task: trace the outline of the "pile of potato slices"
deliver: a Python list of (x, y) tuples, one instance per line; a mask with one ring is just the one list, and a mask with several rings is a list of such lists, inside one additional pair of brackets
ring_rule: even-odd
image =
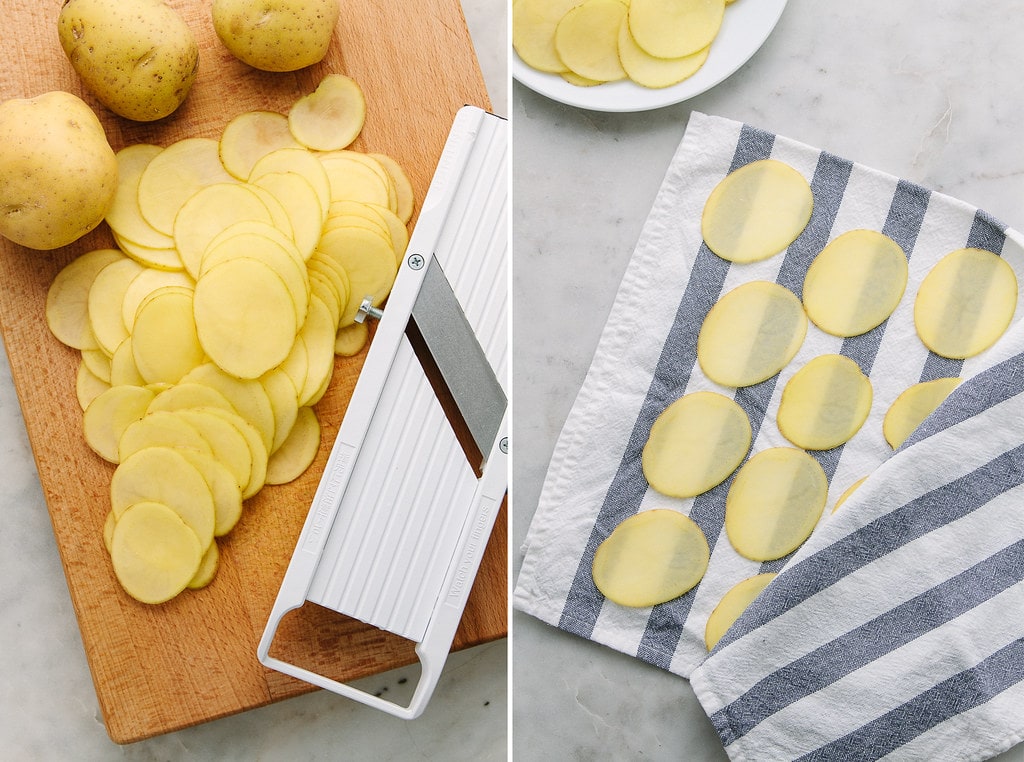
[(101, 457), (115, 465), (110, 487), (111, 507), (102, 533), (118, 582), (134, 599), (154, 605), (211, 582), (219, 565), (218, 541), (241, 519), (244, 503), (266, 485), (290, 482), (308, 469), (320, 446), (320, 425), (314, 407), (330, 385), (336, 357), (358, 354), (369, 336), (365, 324), (354, 319), (364, 298), (379, 306), (388, 296), (407, 245), (414, 202), (412, 186), (400, 165), (388, 156), (351, 149), (365, 121), (366, 104), (357, 82), (332, 73), (284, 114), (262, 111), (239, 114), (217, 138), (189, 137), (166, 146), (130, 144), (118, 153), (119, 187), (107, 221), (118, 248), (91, 250), (60, 270), (47, 293), (46, 317), (53, 336), (82, 354), (76, 382), (86, 443)]

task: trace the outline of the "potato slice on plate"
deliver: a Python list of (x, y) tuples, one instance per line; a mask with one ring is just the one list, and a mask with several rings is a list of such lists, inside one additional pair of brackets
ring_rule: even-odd
[(327, 74), (314, 91), (298, 99), (288, 112), (288, 123), (292, 134), (299, 143), (314, 150), (329, 151), (346, 148), (357, 138), (363, 127), (366, 115), (366, 102), (360, 86), (352, 78), (339, 74)]
[(81, 350), (99, 348), (90, 323), (88, 311), (89, 293), (93, 283), (100, 271), (113, 262), (124, 259), (124, 255), (116, 249), (96, 249), (88, 252), (74, 259), (59, 272), (52, 282), (47, 292), (46, 311), (47, 324), (52, 334), (65, 345)]
[(627, 6), (619, 0), (585, 0), (585, 2), (570, 9), (558, 23), (555, 32), (555, 46), (558, 56), (569, 70), (588, 79), (606, 82), (624, 79), (626, 75), (618, 54), (619, 29), (627, 14)]
[(651, 55), (638, 45), (630, 33), (628, 18), (624, 18), (619, 30), (618, 46), (619, 56), (626, 75), (635, 83), (644, 87), (655, 89), (669, 87), (685, 80), (694, 75), (705, 63), (710, 51), (710, 45), (694, 53), (676, 58), (659, 58)]
[(226, 170), (236, 179), (247, 180), (256, 162), (270, 152), (282, 148), (302, 148), (291, 133), (286, 115), (274, 112), (257, 110), (242, 113), (232, 119), (225, 127), (219, 140), (219, 156)]
[(174, 219), (184, 203), (203, 187), (217, 183), (235, 181), (220, 162), (218, 141), (208, 138), (193, 137), (180, 140), (166, 147), (147, 164), (139, 180), (138, 195), (139, 208), (143, 217), (152, 227), (168, 236), (173, 235)]
[(707, 570), (709, 558), (709, 547), (703, 532), (693, 520), (677, 511), (666, 509), (654, 509), (641, 512), (622, 521), (598, 547), (593, 558), (592, 572), (595, 585), (606, 598), (623, 606), (643, 608), (666, 602), (682, 595), (697, 585)]
[(199, 569), (204, 553), (204, 547), (194, 531), (169, 506), (153, 501), (141, 501), (126, 508), (113, 526), (110, 545), (111, 560), (115, 574), (120, 584), (129, 595), (143, 603), (154, 604), (168, 601), (183, 591)]
[(555, 47), (555, 31), (559, 21), (570, 9), (579, 4), (580, 0), (516, 0), (512, 8), (512, 46), (524, 63), (539, 71), (554, 73), (566, 72), (567, 67), (560, 57)]
[(631, 0), (629, 7), (629, 27), (632, 35), (640, 47), (652, 56), (671, 59), (690, 55), (709, 46), (718, 34), (724, 17), (725, 0)]

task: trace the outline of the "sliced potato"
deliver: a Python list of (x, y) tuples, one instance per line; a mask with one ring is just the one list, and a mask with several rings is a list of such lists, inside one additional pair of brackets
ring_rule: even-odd
[(527, 65), (540, 71), (555, 73), (566, 72), (568, 68), (559, 55), (555, 46), (555, 31), (559, 21), (570, 9), (579, 4), (580, 0), (516, 0), (512, 8), (512, 45), (518, 55)]
[(148, 408), (149, 412), (215, 407), (234, 412), (234, 409), (225, 397), (217, 390), (207, 385), (199, 383), (177, 383), (156, 396)]
[(654, 422), (642, 452), (642, 466), (644, 474), (651, 486), (662, 494), (677, 497), (691, 497), (702, 493), (721, 483), (740, 465), (749, 450), (752, 438), (752, 428), (745, 412), (735, 401), (718, 393), (701, 391), (684, 395), (666, 408)]
[(265, 174), (285, 172), (294, 172), (303, 176), (316, 191), (325, 219), (331, 200), (330, 182), (325, 169), (315, 154), (303, 148), (285, 148), (273, 151), (261, 158), (253, 167), (248, 178), (249, 182), (254, 184)]
[(374, 159), (381, 164), (388, 173), (396, 190), (397, 198), (397, 208), (394, 212), (403, 225), (408, 224), (413, 214), (415, 203), (415, 196), (411, 181), (400, 164), (392, 157), (386, 154), (376, 153), (368, 153), (367, 156)]
[(329, 179), (331, 191), (331, 201), (349, 200), (379, 205), (390, 208), (392, 203), (392, 192), (389, 175), (382, 176), (382, 170), (360, 160), (361, 154), (351, 151), (339, 151), (320, 155), (319, 159), (323, 166)]
[(815, 459), (802, 450), (786, 447), (777, 447), (762, 451), (750, 458), (737, 473), (727, 495), (725, 517), (726, 532), (733, 547), (741, 555), (751, 560), (762, 562), (784, 557), (800, 546), (811, 534), (821, 515), (827, 498), (828, 482), (824, 471)]
[(139, 179), (138, 194), (139, 209), (144, 219), (155, 229), (168, 236), (172, 236), (175, 217), (185, 202), (203, 187), (217, 183), (234, 181), (220, 162), (218, 141), (208, 138), (191, 137), (180, 140), (168, 146), (150, 160)]
[(255, 495), (265, 484), (266, 471), (269, 457), (267, 448), (264, 444), (261, 434), (254, 426), (237, 414), (222, 410), (218, 408), (210, 408), (209, 412), (220, 417), (234, 425), (244, 437), (250, 450), (251, 458), (251, 470), (249, 482), (242, 489), (242, 499), (247, 499)]
[(618, 0), (586, 0), (565, 13), (556, 26), (554, 41), (558, 56), (568, 69), (584, 78), (605, 82), (621, 80), (627, 77), (618, 53), (619, 29), (626, 17), (627, 6)]
[(1012, 267), (1001, 257), (991, 252), (975, 248), (966, 248), (952, 252), (941, 259), (926, 276), (919, 289), (914, 306), (914, 320), (918, 335), (928, 349), (944, 358), (962, 359), (974, 356), (991, 347), (1006, 330), (1013, 318), (1017, 301), (1018, 285)]
[(606, 598), (620, 605), (637, 608), (652, 606), (677, 598), (696, 586), (706, 572), (709, 559), (709, 547), (703, 532), (691, 518), (672, 510), (656, 509), (641, 512), (622, 521), (598, 547), (594, 556), (592, 568), (594, 584)]
[(272, 406), (264, 388), (258, 380), (237, 378), (228, 374), (212, 363), (206, 363), (189, 372), (182, 381), (186, 383), (198, 383), (208, 385), (222, 394), (241, 418), (257, 431), (266, 451), (270, 452), (275, 436), (275, 421)]
[(124, 253), (145, 267), (173, 271), (179, 271), (184, 268), (176, 249), (173, 245), (165, 247), (149, 247), (124, 238), (115, 232), (113, 236), (116, 243)]
[(332, 377), (334, 367), (336, 324), (331, 318), (329, 311), (319, 298), (313, 297), (310, 302), (309, 315), (301, 331), (301, 336), (306, 347), (307, 359), (307, 372), (305, 381), (297, 396), (299, 406), (313, 405), (317, 402)]
[(176, 411), (157, 411), (146, 413), (143, 417), (127, 426), (122, 434), (118, 444), (119, 461), (123, 462), (141, 450), (158, 447), (193, 450), (208, 456), (213, 454), (210, 446), (197, 429)]
[(254, 185), (265, 190), (277, 199), (288, 216), (292, 232), (292, 237), (304, 261), (308, 260), (318, 243), (323, 223), (323, 213), (318, 195), (313, 187), (305, 177), (295, 172), (264, 173), (254, 181)]
[(707, 650), (711, 651), (734, 623), (777, 575), (773, 573), (763, 573), (743, 580), (735, 585), (726, 593), (712, 612), (707, 621), (705, 631), (705, 643)]
[(142, 501), (128, 507), (116, 521), (111, 535), (111, 558), (114, 571), (120, 584), (129, 595), (143, 603), (152, 604), (162, 603), (178, 595), (197, 573), (205, 551), (195, 532), (168, 506), (152, 501)]
[(839, 497), (836, 501), (832, 509), (832, 513), (835, 513), (864, 482), (868, 478), (865, 476), (853, 482)]
[(717, 35), (723, 21), (725, 4), (724, 0), (631, 0), (629, 7), (629, 30), (640, 47), (652, 56), (669, 59), (690, 55), (709, 46)]
[(282, 148), (302, 148), (290, 132), (287, 116), (274, 112), (257, 110), (243, 113), (233, 118), (225, 127), (219, 140), (219, 156), (226, 170), (236, 179), (246, 180), (257, 161), (270, 152)]
[(200, 342), (194, 311), (194, 291), (172, 286), (165, 286), (151, 293), (139, 307), (134, 323), (131, 347), (136, 367), (146, 383), (164, 383), (175, 384), (187, 373), (205, 360), (206, 354)]
[(778, 428), (785, 438), (799, 447), (810, 450), (824, 450), (837, 447), (852, 438), (865, 422), (871, 407), (873, 394), (871, 382), (853, 359), (836, 354), (828, 354), (815, 357), (798, 370), (789, 380), (783, 390), (777, 413)]
[(235, 423), (208, 408), (198, 407), (196, 408), (184, 408), (174, 411), (176, 415), (193, 427), (209, 446), (212, 457), (226, 468), (241, 491), (248, 484), (252, 475), (252, 454), (248, 442)]
[(290, 434), (298, 414), (298, 391), (286, 371), (278, 367), (269, 371), (259, 379), (269, 399), (274, 413), (275, 427), (275, 437), (270, 449), (271, 455), (279, 449)]
[(726, 293), (709, 311), (699, 332), (697, 350), (700, 366), (709, 379), (723, 385), (741, 387), (761, 382), (780, 372), (797, 353), (806, 335), (807, 319), (800, 301), (792, 292), (780, 285), (765, 281), (749, 281)]
[(364, 323), (355, 323), (339, 328), (336, 333), (335, 342), (335, 354), (342, 357), (350, 357), (359, 353), (367, 343), (369, 338), (368, 326)]
[(157, 230), (145, 220), (139, 207), (138, 190), (142, 174), (151, 161), (164, 150), (159, 146), (148, 144), (133, 144), (120, 149), (116, 155), (118, 166), (118, 185), (111, 207), (106, 216), (106, 221), (117, 237), (127, 239), (143, 247), (154, 249), (168, 249), (172, 247), (170, 235)]
[(194, 280), (186, 273), (182, 271), (170, 271), (151, 268), (145, 268), (134, 278), (127, 288), (123, 298), (121, 314), (124, 323), (129, 332), (133, 330), (136, 313), (139, 307), (144, 300), (158, 289), (169, 286), (184, 288), (190, 291), (194, 288)]
[(108, 265), (125, 257), (118, 249), (97, 249), (78, 256), (60, 270), (48, 289), (45, 312), (48, 327), (52, 334), (65, 345), (81, 350), (99, 348), (91, 326), (88, 310), (89, 293), (96, 276)]
[(314, 150), (329, 151), (346, 148), (357, 138), (363, 127), (366, 115), (366, 102), (361, 89), (354, 79), (340, 74), (327, 74), (314, 91), (298, 99), (288, 113), (288, 123), (292, 134), (299, 143)]
[(105, 382), (110, 383), (111, 379), (111, 356), (107, 354), (103, 349), (95, 349), (81, 350), (81, 356), (82, 360), (92, 373)]
[(92, 372), (82, 359), (76, 375), (76, 395), (83, 413), (95, 398), (111, 387), (110, 383), (101, 379)]
[(647, 88), (658, 89), (672, 86), (689, 78), (699, 71), (706, 61), (710, 51), (710, 45), (691, 54), (676, 58), (659, 58), (651, 55), (638, 45), (629, 30), (628, 18), (624, 18), (620, 26), (618, 40), (618, 52), (623, 69), (628, 77), (637, 84)]
[(132, 259), (122, 258), (112, 262), (100, 270), (94, 279), (88, 295), (88, 313), (90, 326), (99, 346), (110, 357), (123, 340), (129, 335), (123, 320), (121, 308), (126, 291), (134, 278), (143, 271), (143, 267)]
[(776, 159), (764, 159), (749, 163), (731, 172), (716, 185), (705, 203), (701, 223), (702, 235), (710, 250), (724, 259), (739, 263), (759, 261), (772, 257), (787, 248), (805, 228), (810, 219), (813, 207), (813, 195), (807, 180), (794, 168)]
[[(242, 515), (243, 507), (241, 488), (226, 466), (213, 457), (189, 450), (180, 450), (181, 454), (200, 472), (209, 487), (214, 505), (214, 523), (213, 532), (214, 538), (224, 536), (233, 529)], [(210, 543), (210, 547), (216, 545), (215, 541)]]
[(209, 547), (204, 554), (199, 568), (186, 587), (189, 589), (196, 590), (201, 589), (210, 584), (215, 577), (219, 568), (220, 556), (219, 547), (215, 541)]
[(145, 416), (147, 408), (155, 396), (154, 392), (143, 387), (124, 385), (110, 388), (95, 397), (85, 410), (83, 418), (83, 427), (85, 439), (90, 448), (104, 459), (112, 463), (120, 462), (119, 444), (125, 430)]
[(883, 420), (883, 434), (886, 441), (894, 450), (898, 449), (928, 416), (936, 410), (939, 406), (960, 383), (962, 379), (955, 377), (937, 379), (913, 385), (900, 394), (887, 411)]
[(110, 360), (110, 382), (111, 386), (122, 385), (147, 386), (148, 382), (144, 379), (137, 366), (134, 357), (132, 336), (129, 335), (119, 346)]
[(350, 286), (350, 299), (341, 321), (342, 326), (351, 324), (363, 299), (369, 297), (375, 306), (379, 306), (389, 294), (397, 273), (397, 264), (393, 249), (384, 239), (370, 231), (354, 228), (339, 228), (324, 234), (317, 249), (323, 256), (330, 257), (346, 271)]
[(283, 484), (293, 481), (306, 471), (315, 458), (320, 446), (321, 432), (319, 420), (311, 407), (301, 407), (298, 411), (298, 415), (289, 435), (268, 461), (266, 484)]

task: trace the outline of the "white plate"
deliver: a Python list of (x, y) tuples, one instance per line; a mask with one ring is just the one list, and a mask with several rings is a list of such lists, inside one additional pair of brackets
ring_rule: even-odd
[(739, 0), (726, 7), (721, 30), (712, 45), (707, 61), (697, 73), (677, 85), (660, 89), (643, 88), (627, 80), (588, 87), (572, 86), (558, 75), (541, 72), (530, 68), (513, 52), (512, 73), (514, 78), (534, 91), (565, 104), (603, 112), (630, 112), (650, 110), (681, 102), (704, 92), (730, 76), (754, 55), (771, 33), (786, 6), (787, 0)]

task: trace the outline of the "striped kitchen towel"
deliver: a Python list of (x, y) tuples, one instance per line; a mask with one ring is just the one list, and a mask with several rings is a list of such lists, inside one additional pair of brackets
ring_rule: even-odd
[[(708, 656), (703, 637), (709, 614), (733, 585), (760, 572), (782, 572), (748, 617), (729, 634), (700, 672), (701, 695), (731, 751), (754, 749), (771, 718), (802, 712), (810, 723), (833, 716), (818, 704), (805, 712), (804, 703), (817, 694), (811, 682), (794, 688), (787, 677), (820, 658), (804, 646), (832, 652), (870, 619), (889, 610), (882, 591), (901, 591), (909, 603), (891, 621), (882, 619), (865, 638), (895, 656), (929, 654), (937, 615), (912, 595), (937, 596), (946, 591), (969, 600), (999, 575), (988, 567), (970, 568), (967, 549), (986, 542), (972, 529), (988, 523), (969, 507), (982, 504), (996, 486), (986, 475), (1018, 468), (1012, 458), (1020, 417), (993, 407), (994, 426), (964, 410), (946, 437), (929, 436), (895, 456), (882, 434), (882, 417), (899, 394), (918, 381), (948, 377), (979, 380), (961, 385), (958, 397), (991, 405), (1022, 376), (1005, 363), (1024, 311), (1020, 294), (1012, 326), (992, 349), (962, 361), (931, 354), (914, 331), (914, 298), (926, 274), (949, 252), (970, 246), (1000, 254), (1024, 284), (1024, 246), (1019, 235), (981, 210), (953, 198), (770, 132), (722, 118), (693, 113), (634, 251), (586, 378), (557, 442), (523, 552), (513, 605), (545, 622), (689, 678)], [(813, 536), (796, 555), (759, 564), (735, 552), (724, 530), (725, 500), (733, 477), (695, 498), (668, 498), (648, 487), (639, 458), (654, 419), (672, 402), (691, 391), (715, 391), (735, 399), (750, 419), (754, 439), (748, 458), (770, 447), (792, 446), (778, 431), (776, 416), (782, 389), (798, 369), (822, 354), (842, 354), (854, 360), (871, 380), (873, 395), (869, 417), (855, 436), (840, 447), (811, 452), (829, 480), (828, 501)], [(725, 292), (752, 280), (774, 281), (800, 297), (807, 268), (828, 242), (847, 231), (866, 228), (884, 233), (907, 255), (909, 275), (904, 297), (886, 322), (863, 335), (842, 339), (810, 326), (798, 353), (782, 372), (754, 386), (727, 389), (707, 379), (697, 361), (697, 336), (707, 312)], [(648, 608), (627, 608), (606, 600), (592, 583), (591, 566), (596, 547), (627, 517), (652, 508), (668, 508), (689, 515), (703, 531), (711, 551), (708, 569), (698, 586), (677, 599)], [(701, 238), (700, 217), (709, 193), (729, 172), (763, 157), (777, 159), (800, 171), (812, 189), (815, 205), (807, 227), (785, 252), (758, 263), (734, 264), (713, 255)], [(972, 656), (1007, 660), (1008, 652), (962, 652), (964, 663), (944, 662), (949, 678), (971, 679)], [(882, 663), (865, 673), (879, 691), (912, 688), (902, 671), (890, 680)], [(998, 627), (1024, 636), (1024, 607), (1004, 609), (993, 594), (985, 605), (1005, 610)], [(951, 522), (914, 538), (907, 534), (910, 514)], [(890, 557), (928, 559), (891, 577), (884, 572)], [(838, 513), (831, 510), (846, 489), (869, 474), (873, 475)], [(836, 596), (829, 610), (813, 607), (822, 594), (810, 595), (816, 583)], [(945, 464), (930, 448), (954, 440), (964, 450), (944, 449)], [(922, 507), (921, 494), (946, 505), (946, 514)], [(795, 636), (798, 622), (811, 631), (784, 641), (774, 637), (775, 628)], [(1018, 525), (1003, 516), (997, 530), (1011, 537)], [(788, 759), (781, 743), (759, 759)], [(923, 453), (916, 470), (901, 471), (914, 452)], [(912, 633), (908, 621), (921, 631), (921, 640), (899, 641)], [(817, 679), (831, 685), (841, 675), (825, 671)], [(1007, 512), (1010, 491), (994, 500)], [(845, 545), (837, 541), (841, 532), (857, 539)], [(1003, 385), (985, 386), (984, 379), (1003, 379)], [(991, 553), (1003, 547), (993, 538)]]

